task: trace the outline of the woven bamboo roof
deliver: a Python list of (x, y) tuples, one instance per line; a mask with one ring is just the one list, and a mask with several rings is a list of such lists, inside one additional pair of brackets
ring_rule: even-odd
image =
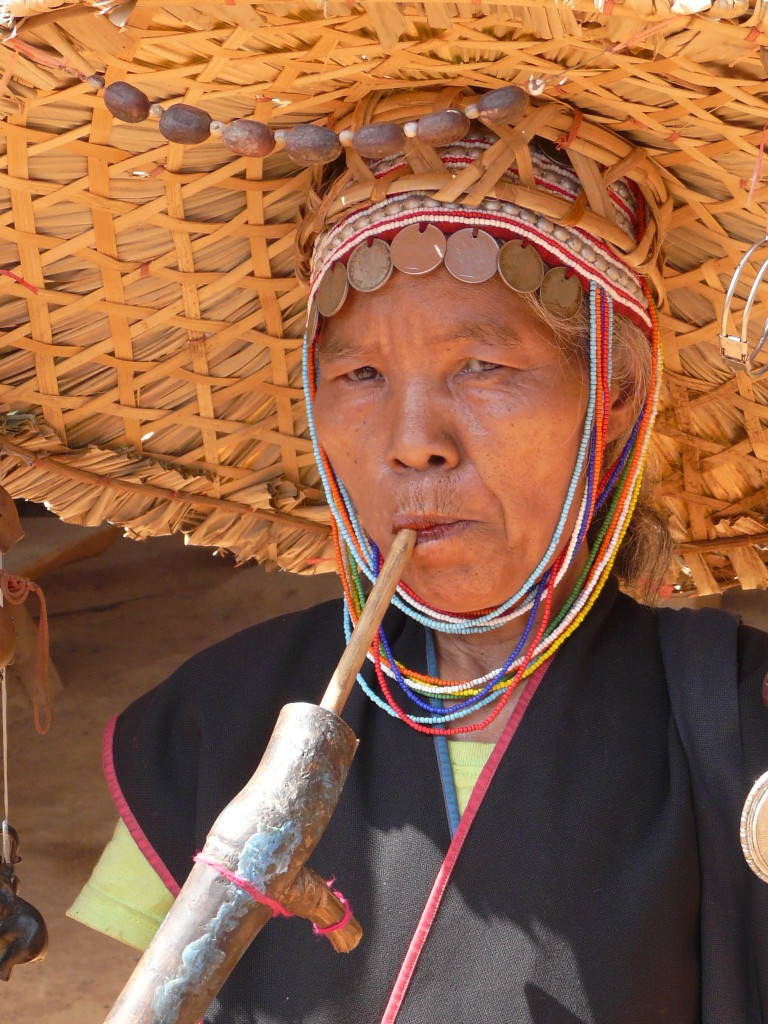
[[(647, 148), (660, 166), (674, 206), (665, 247), (667, 302), (661, 313), (667, 378), (651, 466), (679, 548), (670, 592), (710, 594), (737, 582), (745, 588), (768, 586), (768, 386), (732, 371), (720, 357), (718, 335), (724, 297), (734, 269), (749, 245), (767, 234), (768, 189), (763, 176), (763, 130), (767, 121), (768, 6), (758, 0), (583, 0), (500, 3), (321, 2), (253, 3), (247, 0), (208, 4), (185, 0), (68, 3), (64, 0), (5, 0), (0, 11), (0, 323), (0, 473), (12, 495), (46, 502), (62, 518), (82, 524), (118, 523), (136, 538), (182, 530), (190, 540), (302, 572), (331, 568), (328, 520), (306, 433), (300, 377), (300, 350), (306, 292), (294, 274), (293, 241), (296, 212), (310, 176), (279, 151), (262, 160), (235, 156), (216, 137), (191, 148), (164, 141), (153, 120), (129, 125), (112, 119), (99, 92), (82, 80), (96, 72), (138, 86), (154, 102), (195, 104), (222, 122), (250, 116), (279, 128), (309, 122), (341, 124), (366, 92), (439, 82), (484, 88), (534, 81), (548, 97), (573, 103), (602, 125)], [(752, 309), (759, 334), (768, 312), (763, 294)]]

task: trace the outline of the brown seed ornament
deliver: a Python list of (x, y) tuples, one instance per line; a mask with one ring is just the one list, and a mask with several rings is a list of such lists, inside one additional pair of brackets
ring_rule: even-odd
[(536, 250), (531, 244), (526, 245), (521, 239), (513, 239), (502, 245), (498, 253), (498, 270), (503, 281), (513, 290), (520, 293), (529, 293), (534, 292), (541, 286), (544, 276), (544, 263)]
[(421, 141), (437, 146), (444, 146), (463, 139), (468, 133), (470, 126), (469, 118), (461, 111), (453, 109), (447, 109), (424, 115), (418, 122), (416, 134)]
[(285, 141), (287, 151), (292, 160), (298, 164), (307, 165), (330, 162), (340, 154), (342, 149), (336, 134), (330, 129), (315, 125), (308, 124), (296, 126), (288, 132)]
[(548, 310), (555, 316), (565, 320), (572, 319), (578, 312), (581, 305), (583, 294), (581, 283), (576, 275), (567, 276), (569, 272), (568, 268), (560, 266), (550, 269), (545, 275), (541, 285), (541, 300)]
[(393, 269), (389, 246), (385, 240), (375, 238), (371, 240), (363, 242), (354, 249), (349, 258), (347, 265), (347, 275), (349, 282), (356, 291), (363, 292), (371, 292), (379, 289), (389, 280)]
[(520, 87), (512, 85), (491, 91), (480, 97), (475, 103), (466, 108), (466, 112), (469, 117), (476, 117), (488, 127), (493, 127), (506, 124), (516, 124), (526, 112), (530, 102), (528, 94)]
[(399, 154), (403, 152), (404, 139), (402, 126), (391, 123), (366, 124), (353, 134), (352, 146), (359, 155), (368, 159), (381, 159)]
[(180, 103), (171, 106), (164, 111), (159, 122), (159, 131), (168, 141), (184, 145), (194, 145), (204, 142), (210, 135), (211, 116), (200, 108)]
[(494, 237), (484, 231), (471, 228), (463, 228), (448, 237), (444, 262), (445, 266), (454, 277), (467, 283), (481, 283), (488, 280), (495, 275), (497, 268), (498, 245)]
[(326, 272), (318, 288), (316, 303), (318, 313), (325, 317), (333, 316), (341, 309), (347, 297), (349, 285), (346, 268), (343, 263), (337, 262)]
[(413, 224), (399, 231), (390, 244), (390, 254), (393, 265), (397, 270), (410, 275), (421, 275), (431, 272), (442, 263), (446, 250), (446, 238), (442, 231), (434, 224), (427, 224), (422, 232), (420, 224)]
[(263, 123), (256, 121), (244, 119), (238, 119), (225, 126), (221, 134), (224, 142), (228, 149), (240, 155), (262, 158), (270, 154), (275, 149), (275, 141), (272, 131)]
[(150, 104), (147, 96), (140, 90), (125, 82), (115, 82), (106, 87), (103, 96), (106, 108), (117, 118), (127, 123), (138, 123), (147, 119), (149, 115)]

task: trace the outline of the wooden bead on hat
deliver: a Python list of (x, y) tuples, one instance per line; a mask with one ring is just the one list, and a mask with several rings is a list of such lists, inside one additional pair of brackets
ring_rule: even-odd
[(160, 133), (169, 141), (184, 145), (194, 145), (205, 141), (210, 135), (210, 128), (212, 120), (209, 114), (201, 109), (187, 104), (177, 103), (164, 110), (159, 122)]
[(467, 134), (470, 127), (470, 120), (464, 112), (451, 108), (430, 113), (424, 116), (416, 123), (415, 136), (422, 141), (437, 146), (444, 146), (462, 140)]
[(245, 119), (238, 119), (224, 126), (221, 135), (223, 141), (230, 150), (240, 155), (261, 158), (268, 156), (275, 149), (275, 139), (271, 130), (264, 124), (257, 121)]
[(150, 104), (148, 98), (142, 91), (126, 82), (115, 82), (106, 87), (103, 98), (106, 108), (118, 119), (127, 123), (140, 123), (149, 117)]
[(303, 165), (332, 162), (343, 151), (336, 133), (329, 129), (318, 125), (307, 124), (297, 126), (288, 131), (285, 137), (285, 143), (288, 154), (294, 162)]
[(488, 92), (466, 108), (467, 116), (478, 119), (489, 128), (505, 124), (516, 124), (524, 115), (528, 109), (530, 102), (528, 93), (518, 86), (512, 85)]
[(403, 151), (404, 138), (402, 126), (393, 123), (384, 122), (364, 125), (352, 134), (351, 143), (355, 151), (362, 157), (375, 160), (397, 155)]

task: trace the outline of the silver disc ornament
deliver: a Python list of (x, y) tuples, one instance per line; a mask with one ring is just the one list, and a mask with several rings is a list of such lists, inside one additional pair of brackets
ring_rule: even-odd
[(423, 227), (419, 224), (412, 224), (399, 231), (390, 244), (390, 252), (393, 265), (398, 271), (411, 275), (423, 275), (435, 270), (443, 261), (446, 252), (447, 240), (442, 231), (435, 224), (427, 224)]
[(551, 269), (546, 273), (542, 282), (540, 292), (541, 300), (549, 312), (560, 319), (567, 320), (573, 318), (578, 312), (581, 306), (583, 293), (581, 284), (575, 273), (568, 276), (569, 272), (568, 267), (558, 266)]
[(387, 242), (377, 237), (367, 241), (362, 242), (352, 251), (347, 264), (346, 272), (350, 284), (357, 292), (373, 292), (382, 287), (389, 279), (392, 273), (393, 265), (390, 253), (390, 248)]
[(537, 291), (541, 285), (545, 274), (544, 264), (539, 254), (533, 245), (524, 243), (521, 239), (513, 239), (503, 244), (498, 253), (498, 269), (500, 277), (514, 291), (520, 293), (531, 293)]
[(343, 263), (337, 262), (326, 272), (318, 288), (316, 299), (316, 307), (319, 314), (325, 317), (330, 317), (336, 314), (343, 306), (348, 293), (348, 283), (347, 270)]
[(768, 882), (768, 772), (765, 772), (754, 784), (745, 802), (741, 818), (740, 835), (743, 852), (749, 866), (762, 881)]
[(448, 236), (444, 262), (445, 266), (454, 277), (466, 283), (478, 284), (488, 280), (494, 276), (497, 270), (498, 245), (494, 237), (482, 230), (470, 228), (464, 228)]

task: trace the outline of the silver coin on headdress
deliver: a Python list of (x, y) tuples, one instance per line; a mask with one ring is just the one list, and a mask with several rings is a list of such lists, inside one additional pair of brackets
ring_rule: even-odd
[(573, 318), (578, 312), (581, 306), (583, 292), (581, 284), (577, 276), (564, 266), (559, 266), (551, 269), (546, 273), (542, 282), (540, 291), (541, 301), (550, 313), (559, 318), (565, 320)]
[(741, 845), (746, 859), (750, 867), (764, 882), (768, 882), (768, 771), (756, 781), (747, 798), (742, 812), (740, 830)]
[(534, 246), (519, 239), (513, 239), (503, 244), (498, 253), (498, 271), (503, 281), (513, 290), (520, 293), (529, 293), (537, 291), (542, 283), (545, 272), (544, 263)]
[(390, 244), (390, 253), (393, 265), (397, 270), (410, 275), (422, 275), (433, 271), (443, 262), (447, 245), (446, 237), (435, 224), (426, 224), (422, 229), (422, 225), (412, 224), (399, 231)]
[(342, 308), (348, 293), (348, 283), (347, 270), (343, 263), (337, 262), (326, 271), (319, 285), (316, 298), (317, 311), (324, 317), (331, 317)]
[(354, 289), (359, 292), (373, 292), (382, 287), (389, 279), (392, 273), (393, 266), (388, 243), (382, 239), (375, 238), (362, 242), (353, 250), (349, 258), (346, 269), (349, 282)]
[(481, 283), (493, 277), (497, 270), (498, 244), (494, 238), (485, 231), (471, 228), (464, 228), (448, 236), (444, 262), (445, 266), (454, 277), (467, 283)]

